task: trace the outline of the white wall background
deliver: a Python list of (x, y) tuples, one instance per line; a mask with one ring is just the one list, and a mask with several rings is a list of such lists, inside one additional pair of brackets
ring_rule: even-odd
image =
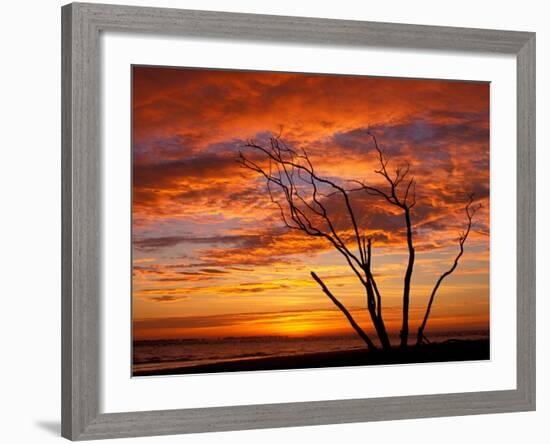
[[(12, 443), (45, 443), (59, 441), (60, 381), (60, 8), (63, 3), (57, 0), (6, 2), (2, 6), (0, 85), (1, 142), (0, 181), (0, 277), (0, 402), (2, 422), (0, 440)], [(533, 0), (518, 2), (464, 0), (457, 2), (390, 0), (379, 2), (340, 0), (336, 2), (244, 0), (173, 0), (121, 1), (128, 4), (351, 19), (533, 31), (537, 31), (538, 141), (538, 276), (538, 408), (538, 412), (385, 422), (361, 424), (130, 439), (119, 442), (162, 443), (255, 443), (306, 442), (331, 443), (347, 441), (433, 443), (494, 442), (505, 443), (520, 442), (541, 443), (549, 440), (546, 420), (550, 419), (550, 385), (546, 377), (550, 372), (550, 359), (547, 355), (550, 324), (543, 322), (543, 314), (550, 312), (550, 302), (546, 297), (550, 288), (544, 277), (548, 262), (543, 252), (550, 247), (548, 231), (543, 229), (549, 222), (548, 202), (543, 192), (549, 188), (550, 176), (541, 168), (550, 161), (548, 150), (550, 139), (544, 125), (549, 119), (549, 87), (545, 79), (550, 78), (550, 17), (544, 2)]]

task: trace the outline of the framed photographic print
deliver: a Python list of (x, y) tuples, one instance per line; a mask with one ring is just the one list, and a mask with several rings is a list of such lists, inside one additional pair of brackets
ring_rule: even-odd
[[(398, 363), (489, 359), (489, 83), (313, 74), (132, 66), (132, 119), (133, 376), (284, 369)], [(455, 272), (454, 291), (444, 285)], [(265, 130), (278, 121), (281, 129)]]
[(277, 427), (531, 410), (535, 409), (535, 138), (535, 36), (531, 33), (89, 4), (63, 6), (63, 221), (62, 434), (73, 440)]

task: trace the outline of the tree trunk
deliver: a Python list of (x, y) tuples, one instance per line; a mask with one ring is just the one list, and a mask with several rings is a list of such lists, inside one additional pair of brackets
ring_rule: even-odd
[(410, 284), (413, 271), (415, 256), (415, 252), (412, 239), (412, 228), (409, 209), (405, 207), (405, 216), (407, 231), (407, 244), (409, 252), (409, 258), (404, 280), (403, 303), (402, 328), (400, 334), (400, 346), (402, 349), (407, 347), (408, 342), (409, 328), (408, 324), (410, 291)]
[(367, 292), (367, 300), (368, 310), (372, 321), (383, 349), (385, 351), (391, 351), (391, 345), (384, 322), (381, 316), (379, 316), (376, 310), (376, 306), (374, 303), (375, 297), (371, 283), (367, 282), (366, 288)]

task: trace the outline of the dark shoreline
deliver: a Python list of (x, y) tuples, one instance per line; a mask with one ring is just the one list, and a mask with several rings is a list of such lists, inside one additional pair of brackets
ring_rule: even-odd
[(314, 353), (290, 356), (281, 356), (239, 360), (165, 369), (133, 371), (133, 376), (181, 375), (188, 374), (213, 373), (264, 370), (285, 370), (315, 368), (374, 365), (461, 361), (482, 360), (490, 360), (490, 340), (451, 340), (445, 342), (423, 345), (419, 348), (411, 347), (404, 351), (396, 349), (389, 353), (370, 353), (365, 350), (355, 350)]

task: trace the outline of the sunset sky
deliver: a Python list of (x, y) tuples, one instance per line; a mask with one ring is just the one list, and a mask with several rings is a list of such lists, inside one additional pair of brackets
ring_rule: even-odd
[[(458, 251), (458, 234), (467, 225), (464, 209), (470, 191), (483, 206), (477, 214), (458, 269), (441, 286), (425, 333), (448, 330), (458, 331), (487, 330), (489, 325), (489, 83), (344, 76), (140, 67), (133, 67), (133, 317), (134, 339), (267, 335), (307, 336), (353, 333), (345, 318), (309, 276), (313, 269), (369, 333), (373, 330), (366, 310), (364, 291), (342, 257), (323, 239), (314, 239), (284, 227), (277, 207), (270, 202), (263, 179), (236, 161), (248, 138), (264, 144), (272, 134), (279, 135), (290, 146), (307, 150), (319, 174), (353, 189), (353, 178), (383, 187), (380, 176), (373, 173), (379, 163), (367, 130), (375, 134), (389, 160), (390, 171), (408, 161), (416, 181), (416, 205), (412, 212), (417, 255), (411, 295), (411, 333), (415, 331), (437, 277), (450, 266)], [(355, 192), (351, 200), (362, 231), (373, 238), (373, 270), (383, 297), (383, 316), (393, 338), (398, 334), (401, 321), (402, 287), (407, 258), (403, 215), (382, 199)], [(340, 231), (347, 232), (352, 227), (335, 202), (329, 204)]]

